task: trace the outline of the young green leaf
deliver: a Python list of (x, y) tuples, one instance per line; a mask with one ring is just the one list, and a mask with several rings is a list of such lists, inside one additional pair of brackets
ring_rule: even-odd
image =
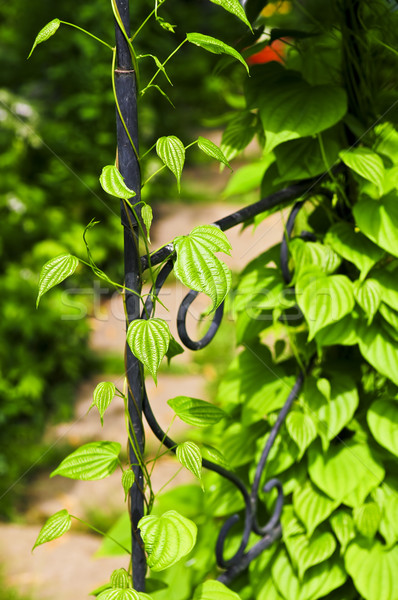
[(127, 572), (124, 568), (120, 568), (113, 571), (110, 580), (111, 585), (113, 589), (125, 589), (131, 587), (131, 578)]
[(171, 510), (164, 513), (160, 516), (150, 515), (143, 517), (138, 524), (148, 557), (147, 564), (154, 571), (161, 571), (173, 565), (192, 550), (196, 542), (197, 528), (195, 524), (175, 511)]
[(289, 536), (285, 541), (287, 549), (293, 564), (297, 569), (299, 578), (302, 579), (305, 573), (309, 568), (326, 560), (332, 555), (336, 548), (336, 542), (334, 536), (328, 532), (316, 532), (310, 537), (303, 535)]
[(212, 2), (220, 6), (229, 12), (233, 14), (246, 24), (252, 32), (251, 25), (246, 16), (246, 14), (239, 0), (209, 0)]
[(135, 480), (135, 476), (133, 471), (130, 469), (128, 469), (122, 472), (122, 486), (124, 490), (125, 494), (125, 502), (127, 499), (129, 490), (130, 490)]
[(328, 277), (320, 275), (306, 285), (298, 290), (298, 303), (305, 316), (309, 329), (309, 340), (313, 339), (316, 333), (324, 327), (341, 319), (352, 311), (355, 303), (351, 281), (345, 275), (333, 275)]
[(33, 550), (38, 546), (45, 543), (53, 540), (61, 536), (69, 530), (71, 526), (71, 517), (66, 509), (64, 509), (59, 511), (50, 517), (46, 522), (40, 531), (38, 536), (32, 549)]
[(379, 308), (382, 297), (382, 292), (381, 287), (376, 280), (370, 279), (366, 279), (363, 283), (357, 282), (354, 285), (353, 290), (355, 299), (364, 311), (368, 318), (368, 324), (370, 325)]
[(367, 412), (367, 421), (373, 436), (379, 444), (396, 456), (398, 456), (398, 405), (395, 401), (382, 400), (374, 401)]
[(190, 471), (201, 481), (202, 475), (202, 457), (200, 449), (195, 443), (187, 441), (182, 443), (177, 446), (176, 451), (176, 455), (179, 462)]
[(352, 518), (350, 514), (344, 510), (339, 510), (330, 518), (330, 523), (335, 534), (341, 546), (341, 554), (345, 553), (347, 546), (351, 540), (355, 538), (355, 532), (354, 523)]
[(37, 45), (49, 39), (53, 35), (55, 34), (61, 24), (60, 20), (56, 18), (51, 21), (44, 26), (40, 31), (36, 37), (34, 43), (30, 52), (28, 58), (29, 59)]
[(101, 425), (103, 425), (103, 417), (106, 410), (110, 404), (116, 392), (116, 386), (111, 382), (100, 382), (96, 387), (94, 391), (93, 398), (93, 402), (90, 408), (96, 406), (98, 409), (100, 415)]
[(175, 136), (163, 136), (156, 141), (156, 151), (159, 157), (175, 176), (177, 180), (178, 190), (180, 192), (180, 182), (185, 159), (185, 149), (183, 144), (180, 139)]
[(36, 302), (36, 308), (38, 307), (41, 297), (50, 289), (61, 282), (74, 273), (79, 263), (78, 259), (76, 257), (69, 254), (65, 254), (57, 257), (46, 262), (41, 271), (38, 287), (38, 294)]
[(360, 534), (368, 538), (373, 539), (377, 532), (380, 524), (382, 514), (380, 508), (376, 502), (368, 502), (361, 506), (355, 507), (353, 511), (354, 522), (356, 527)]
[(115, 197), (122, 198), (127, 200), (136, 195), (136, 192), (128, 188), (125, 183), (123, 177), (117, 168), (113, 165), (110, 165), (103, 167), (101, 175), (99, 180), (102, 188), (105, 192)]
[(192, 289), (204, 293), (210, 297), (213, 303), (212, 310), (216, 309), (224, 300), (229, 290), (231, 283), (231, 273), (229, 269), (214, 253), (220, 251), (230, 254), (231, 247), (225, 234), (218, 228), (212, 225), (195, 227), (188, 236), (181, 236), (174, 239), (174, 245), (177, 255), (174, 266), (174, 272), (176, 276), (183, 284)]
[(295, 410), (291, 410), (287, 416), (286, 421), (286, 425), (289, 435), (295, 442), (300, 450), (299, 461), (304, 454), (306, 449), (317, 436), (317, 428), (311, 416), (301, 411)]
[(224, 164), (231, 169), (230, 164), (221, 150), (216, 144), (206, 138), (199, 136), (198, 141), (198, 146), (204, 153), (213, 158)]
[(359, 348), (363, 357), (377, 370), (398, 385), (398, 356), (396, 342), (382, 329), (373, 322), (370, 326), (362, 327), (358, 332), (358, 336)]
[(240, 596), (228, 588), (223, 584), (216, 580), (207, 580), (196, 589), (192, 600), (240, 600)]
[(366, 600), (393, 600), (397, 597), (396, 578), (396, 574), (398, 571), (398, 545), (387, 551), (379, 541), (372, 541), (354, 540), (349, 546), (345, 554), (345, 565), (346, 569), (352, 578), (356, 588), (361, 596)]
[(304, 486), (296, 488), (293, 494), (293, 503), (294, 511), (305, 526), (309, 536), (311, 536), (318, 525), (325, 521), (338, 505), (338, 502), (331, 499), (312, 484), (308, 479)]
[(121, 588), (119, 589), (115, 589), (105, 590), (97, 596), (97, 600), (141, 600), (139, 593), (131, 588)]
[(145, 203), (141, 210), (141, 216), (146, 228), (148, 241), (150, 244), (150, 228), (152, 223), (153, 217), (152, 207)]
[(168, 349), (171, 337), (170, 331), (167, 322), (159, 318), (153, 318), (146, 320), (137, 319), (131, 322), (127, 331), (127, 341), (133, 354), (147, 367), (156, 384), (157, 382), (157, 373), (161, 362)]
[(59, 475), (73, 479), (84, 480), (96, 480), (103, 479), (111, 475), (118, 465), (118, 457), (121, 447), (118, 442), (100, 441), (98, 442), (91, 442), (83, 445), (66, 457), (55, 470), (51, 473), (50, 477)]
[(398, 205), (396, 193), (392, 193), (382, 198), (378, 201), (365, 198), (361, 200), (354, 206), (353, 211), (357, 224), (361, 231), (371, 240), (376, 244), (394, 256), (398, 256)]
[(206, 427), (217, 423), (227, 415), (223, 410), (211, 403), (201, 400), (184, 396), (179, 396), (167, 401), (169, 405), (181, 420), (188, 424), (200, 427)]
[(351, 169), (362, 177), (375, 184), (379, 189), (380, 193), (382, 193), (384, 176), (385, 172), (383, 162), (380, 156), (368, 148), (360, 147), (341, 151), (339, 155), (342, 161)]
[(233, 57), (241, 63), (249, 74), (249, 69), (247, 64), (241, 54), (232, 47), (217, 39), (207, 35), (191, 32), (193, 33), (187, 33), (187, 38), (189, 42), (202, 48), (212, 53), (217, 54), (226, 54)]

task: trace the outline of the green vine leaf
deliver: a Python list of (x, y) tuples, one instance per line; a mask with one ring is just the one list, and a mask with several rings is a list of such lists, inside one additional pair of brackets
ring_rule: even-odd
[(101, 425), (103, 425), (103, 417), (106, 410), (110, 404), (116, 392), (116, 386), (111, 382), (100, 382), (96, 387), (94, 391), (93, 397), (93, 401), (90, 407), (96, 406), (98, 409), (100, 415)]
[(226, 413), (220, 408), (209, 402), (185, 396), (179, 396), (171, 399), (167, 402), (179, 418), (186, 423), (200, 427), (206, 427), (217, 423), (226, 416)]
[(214, 143), (206, 138), (199, 136), (198, 141), (198, 147), (207, 155), (217, 160), (225, 165), (232, 170), (229, 163), (221, 149)]
[(324, 276), (320, 275), (312, 279), (302, 290), (299, 279), (298, 303), (305, 316), (309, 330), (309, 341), (313, 339), (316, 333), (324, 327), (338, 321), (351, 312), (355, 303), (351, 281), (345, 275), (338, 275)]
[(136, 195), (136, 192), (127, 187), (124, 181), (124, 179), (119, 170), (113, 165), (110, 165), (103, 167), (101, 175), (99, 180), (102, 188), (105, 192), (115, 197), (122, 198), (127, 200)]
[(342, 161), (351, 169), (360, 176), (373, 183), (377, 186), (381, 194), (383, 190), (383, 184), (385, 172), (383, 162), (380, 156), (368, 148), (360, 147), (341, 151), (339, 155)]
[(361, 506), (355, 507), (353, 511), (354, 523), (359, 533), (365, 537), (373, 539), (377, 532), (380, 524), (382, 514), (379, 505), (374, 502), (369, 502)]
[(205, 294), (210, 297), (213, 303), (211, 310), (215, 310), (224, 300), (229, 290), (231, 283), (231, 273), (229, 269), (214, 253), (218, 251), (230, 254), (231, 247), (225, 234), (216, 226), (209, 225), (194, 228), (188, 236), (181, 236), (174, 239), (174, 245), (177, 255), (174, 266), (174, 272), (177, 278), (187, 287)]
[(341, 548), (341, 554), (345, 553), (347, 546), (351, 540), (355, 538), (355, 529), (353, 519), (349, 513), (344, 510), (339, 510), (330, 518), (330, 523), (335, 534), (340, 544)]
[(317, 429), (312, 418), (308, 415), (301, 411), (295, 410), (291, 410), (287, 416), (286, 421), (286, 425), (289, 435), (295, 442), (300, 449), (300, 453), (297, 460), (300, 460), (311, 443), (317, 436)]
[(325, 531), (323, 532), (317, 532), (310, 538), (304, 535), (289, 536), (285, 541), (288, 552), (295, 567), (297, 568), (299, 579), (303, 578), (305, 572), (311, 567), (327, 560), (334, 552), (336, 548), (336, 542), (334, 536), (330, 533)]
[(377, 370), (398, 385), (398, 355), (396, 349), (396, 342), (386, 333), (373, 322), (370, 326), (362, 327), (358, 332), (358, 338), (359, 346), (362, 356)]
[(117, 589), (106, 590), (101, 593), (97, 596), (97, 600), (141, 600), (140, 594), (131, 588), (115, 588)]
[(222, 135), (221, 150), (228, 161), (234, 159), (239, 153), (245, 149), (252, 140), (257, 131), (257, 116), (250, 112), (244, 112), (242, 113), (238, 113), (227, 125)]
[(379, 529), (380, 533), (383, 537), (388, 547), (391, 547), (395, 545), (398, 539), (398, 525), (396, 517), (398, 513), (398, 497), (395, 491), (384, 484), (372, 492), (372, 496), (380, 508), (382, 512)]
[(345, 566), (348, 572), (351, 576), (358, 591), (365, 600), (395, 600), (397, 597), (396, 578), (396, 574), (398, 570), (398, 547), (387, 550), (377, 541), (354, 540), (349, 546), (345, 554)]
[(293, 503), (294, 511), (305, 526), (309, 536), (311, 536), (318, 525), (325, 521), (338, 505), (338, 502), (331, 499), (325, 494), (317, 488), (309, 480), (301, 487), (296, 488), (293, 494)]
[(373, 242), (394, 256), (398, 256), (398, 205), (396, 193), (392, 193), (377, 201), (368, 199), (362, 199), (354, 206), (353, 211), (357, 224), (361, 231)]
[(131, 579), (127, 572), (124, 568), (120, 568), (113, 571), (110, 579), (110, 583), (113, 589), (120, 588), (124, 589), (129, 588), (131, 583)]
[(147, 239), (150, 244), (150, 229), (152, 222), (153, 218), (153, 214), (152, 207), (145, 203), (141, 210), (141, 216), (146, 228), (147, 234)]
[(28, 58), (29, 59), (37, 45), (47, 40), (54, 35), (60, 26), (61, 22), (59, 19), (55, 18), (44, 26), (40, 31), (36, 37), (34, 43), (30, 52)]
[(370, 325), (380, 306), (382, 298), (382, 292), (381, 287), (376, 280), (368, 279), (363, 282), (356, 282), (353, 287), (354, 295), (357, 302), (364, 311), (368, 319), (368, 325)]
[(151, 374), (156, 384), (157, 382), (157, 374), (161, 361), (167, 352), (171, 337), (170, 331), (167, 322), (159, 318), (152, 318), (147, 320), (139, 319), (132, 321), (129, 326), (127, 332), (127, 341), (132, 352), (147, 368)]
[(68, 254), (63, 254), (45, 263), (41, 270), (38, 288), (38, 294), (36, 302), (36, 309), (38, 306), (41, 298), (48, 290), (57, 285), (74, 273), (80, 261), (75, 256)]
[(246, 16), (246, 14), (242, 6), (238, 0), (209, 0), (212, 2), (220, 6), (229, 12), (233, 14), (246, 24), (252, 32), (251, 25)]
[(228, 588), (220, 582), (215, 580), (208, 580), (196, 588), (193, 598), (193, 600), (240, 600), (240, 596)]
[(379, 444), (396, 456), (398, 456), (398, 405), (395, 401), (382, 400), (374, 401), (367, 412), (367, 421), (373, 436)]
[(105, 441), (86, 443), (67, 456), (60, 464), (49, 476), (59, 475), (73, 479), (84, 480), (97, 480), (106, 478), (113, 473), (117, 466), (119, 461), (118, 457), (121, 447), (120, 443)]
[[(233, 57), (241, 63), (245, 68), (249, 74), (249, 69), (247, 64), (241, 54), (232, 47), (217, 39), (213, 37), (206, 35), (198, 33), (187, 33), (187, 38), (189, 42), (202, 48), (214, 54), (226, 54)], [(240, 6), (239, 2), (236, 3)]]
[(164, 513), (160, 516), (150, 515), (143, 517), (138, 524), (148, 557), (147, 564), (154, 571), (161, 571), (173, 565), (192, 550), (196, 542), (197, 528), (195, 524), (175, 511), (171, 510)]
[(185, 159), (185, 149), (183, 144), (180, 139), (175, 136), (163, 136), (156, 141), (156, 151), (159, 157), (175, 176), (177, 180), (178, 191), (180, 192), (180, 182)]
[(203, 458), (208, 460), (221, 466), (228, 469), (230, 466), (223, 453), (217, 449), (212, 446), (205, 444), (202, 447), (202, 454)]
[(325, 238), (325, 243), (329, 244), (337, 253), (345, 259), (355, 264), (360, 271), (361, 275), (361, 280), (365, 278), (371, 268), (383, 257), (384, 253), (381, 249), (360, 232), (355, 230), (354, 226), (346, 222), (341, 222), (332, 226), (329, 230)]
[(189, 441), (181, 443), (177, 446), (176, 451), (176, 456), (179, 462), (192, 473), (196, 477), (198, 478), (201, 483), (203, 490), (202, 477), (202, 457), (200, 449), (195, 443)]
[(41, 529), (33, 547), (32, 551), (38, 546), (45, 543), (53, 540), (61, 536), (69, 530), (71, 526), (71, 517), (66, 509), (64, 509), (59, 511), (50, 517), (46, 522)]
[(125, 493), (125, 502), (127, 499), (129, 491), (134, 483), (135, 481), (135, 477), (134, 472), (130, 469), (128, 469), (122, 472), (122, 486)]
[(297, 238), (292, 240), (289, 247), (295, 264), (295, 271), (294, 276), (295, 280), (300, 279), (300, 273), (308, 269), (309, 266), (314, 267), (318, 267), (326, 274), (330, 274), (334, 272), (341, 263), (341, 259), (331, 247), (317, 242), (305, 242), (301, 238)]

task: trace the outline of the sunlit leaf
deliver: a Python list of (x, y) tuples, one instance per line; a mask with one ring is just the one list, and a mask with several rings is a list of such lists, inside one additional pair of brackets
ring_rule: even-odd
[(177, 446), (176, 451), (176, 455), (179, 462), (186, 468), (193, 473), (193, 475), (201, 481), (202, 475), (202, 457), (200, 449), (195, 443), (187, 441), (182, 443)]
[(217, 423), (226, 416), (225, 412), (220, 408), (209, 402), (185, 396), (179, 396), (167, 401), (169, 405), (181, 420), (191, 425), (202, 427), (213, 425)]
[(240, 600), (240, 596), (228, 588), (220, 582), (215, 580), (207, 580), (196, 589), (192, 600)]
[(348, 544), (355, 536), (355, 531), (353, 519), (349, 513), (344, 510), (339, 510), (330, 518), (330, 523), (334, 532), (336, 536), (339, 541), (341, 548), (341, 554), (344, 554)]
[(246, 16), (246, 14), (242, 6), (238, 0), (209, 0), (212, 2), (220, 6), (237, 17), (242, 21), (252, 30), (252, 28)]
[(122, 486), (125, 493), (125, 502), (127, 499), (129, 490), (130, 490), (135, 480), (135, 476), (133, 471), (130, 469), (128, 469), (122, 472)]
[(139, 319), (132, 321), (129, 326), (127, 332), (127, 341), (133, 354), (147, 367), (156, 384), (157, 381), (157, 374), (160, 364), (168, 349), (171, 336), (167, 322), (159, 318), (152, 318), (147, 320)]
[(388, 550), (383, 547), (379, 541), (370, 541), (360, 540), (351, 542), (345, 554), (345, 567), (352, 578), (359, 593), (365, 600), (397, 600), (398, 594), (396, 583), (396, 574), (398, 571), (398, 546)]
[(312, 418), (308, 415), (301, 411), (295, 410), (291, 410), (287, 416), (286, 421), (286, 426), (289, 434), (296, 443), (300, 450), (299, 459), (302, 457), (306, 449), (317, 436), (317, 429)]
[(381, 287), (375, 279), (368, 279), (361, 283), (359, 281), (353, 288), (354, 292), (354, 296), (357, 302), (364, 311), (368, 318), (368, 324), (370, 324), (378, 310), (382, 299), (382, 292)]
[(357, 529), (360, 534), (368, 538), (373, 539), (377, 532), (380, 524), (381, 516), (381, 511), (378, 505), (374, 502), (369, 502), (354, 508), (353, 512), (354, 522)]
[(36, 309), (38, 306), (41, 298), (48, 290), (57, 285), (74, 273), (80, 261), (76, 257), (69, 254), (65, 254), (57, 257), (46, 262), (41, 271), (38, 287), (38, 294), (36, 302)]
[(146, 228), (148, 242), (150, 242), (150, 228), (152, 223), (153, 217), (152, 207), (147, 204), (146, 204), (142, 207), (141, 212), (141, 216)]
[(37, 45), (49, 39), (53, 35), (55, 34), (61, 24), (60, 20), (56, 18), (51, 21), (44, 26), (40, 31), (36, 37), (33, 45), (28, 57), (29, 59)]
[(303, 535), (290, 536), (285, 541), (287, 549), (292, 561), (298, 572), (299, 578), (302, 579), (305, 573), (309, 568), (326, 560), (332, 555), (336, 547), (336, 542), (334, 536), (328, 532), (316, 532), (310, 537)]
[(97, 596), (97, 600), (141, 600), (139, 593), (131, 588), (119, 588), (121, 589), (115, 588), (117, 589), (112, 589), (106, 590), (101, 593)]
[(385, 172), (383, 162), (380, 156), (368, 148), (362, 147), (340, 151), (340, 159), (353, 171), (374, 184), (382, 191), (383, 187), (383, 181)]
[(84, 444), (67, 456), (51, 474), (50, 477), (58, 475), (74, 479), (85, 480), (97, 480), (106, 478), (115, 470), (118, 464), (118, 456), (122, 445), (116, 442), (101, 441)]
[(354, 206), (353, 211), (357, 224), (361, 231), (365, 235), (376, 244), (394, 256), (398, 256), (398, 204), (396, 194), (393, 193), (378, 200), (362, 199)]
[(163, 513), (161, 516), (150, 515), (143, 517), (138, 524), (148, 557), (147, 564), (154, 571), (161, 571), (171, 566), (191, 551), (196, 542), (197, 528), (195, 524), (178, 513), (174, 510)]
[(93, 402), (91, 406), (96, 406), (99, 412), (101, 421), (101, 426), (103, 423), (103, 417), (106, 410), (110, 404), (115, 395), (116, 391), (115, 385), (111, 382), (100, 382), (96, 387), (94, 391), (93, 398)]
[(293, 505), (295, 513), (304, 524), (307, 530), (308, 535), (311, 536), (317, 526), (328, 518), (328, 517), (338, 505), (338, 502), (332, 500), (320, 490), (318, 489), (308, 480), (305, 485), (296, 489), (293, 494)]
[(127, 187), (124, 181), (123, 177), (117, 168), (113, 165), (110, 165), (103, 167), (102, 172), (100, 178), (100, 183), (103, 190), (107, 193), (111, 195), (119, 198), (128, 199), (135, 196), (136, 192)]
[(301, 238), (296, 238), (290, 243), (289, 248), (290, 251), (294, 260), (295, 268), (295, 280), (299, 279), (301, 272), (306, 270), (310, 266), (318, 267), (326, 274), (330, 274), (334, 272), (341, 263), (341, 259), (331, 247), (317, 242), (305, 242)]
[(376, 400), (370, 407), (367, 414), (367, 421), (372, 434), (378, 443), (396, 456), (398, 456), (398, 403), (386, 400)]
[(244, 112), (242, 113), (238, 113), (227, 125), (223, 132), (221, 144), (221, 149), (227, 160), (231, 160), (236, 157), (239, 153), (245, 149), (252, 140), (257, 130), (257, 117), (250, 112)]
[(199, 135), (198, 142), (198, 146), (204, 153), (213, 158), (224, 164), (228, 167), (231, 168), (228, 161), (221, 150), (216, 144), (209, 140)]
[(396, 342), (391, 338), (379, 327), (374, 322), (369, 326), (363, 327), (359, 330), (358, 335), (359, 346), (362, 356), (378, 371), (393, 381), (398, 386), (398, 351)]
[(178, 189), (180, 192), (180, 182), (185, 159), (185, 149), (183, 144), (180, 139), (173, 135), (171, 136), (164, 136), (158, 139), (156, 143), (156, 151), (159, 157), (175, 176), (177, 180)]
[(45, 543), (53, 540), (61, 536), (70, 529), (71, 525), (71, 517), (66, 509), (64, 509), (59, 511), (50, 517), (46, 522), (41, 529), (33, 547), (32, 550), (38, 546)]
[[(249, 69), (244, 59), (239, 52), (232, 47), (226, 44), (220, 40), (210, 36), (198, 33), (192, 33), (187, 33), (187, 38), (189, 42), (202, 48), (212, 53), (217, 54), (226, 54), (233, 57), (241, 63), (249, 74)], [(242, 8), (237, 0), (236, 3)]]

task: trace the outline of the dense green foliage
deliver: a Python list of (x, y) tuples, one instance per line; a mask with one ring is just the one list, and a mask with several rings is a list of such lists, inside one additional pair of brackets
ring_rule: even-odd
[[(227, 300), (236, 320), (237, 354), (219, 385), (216, 402), (224, 411), (207, 410), (195, 399), (177, 397), (168, 402), (184, 420), (206, 429), (175, 448), (178, 460), (202, 482), (201, 455), (218, 464), (228, 464), (251, 489), (263, 448), (299, 374), (304, 380), (271, 450), (259, 486), (258, 521), (265, 524), (273, 512), (277, 491), (263, 486), (276, 476), (283, 485), (282, 539), (256, 558), (231, 586), (238, 595), (210, 579), (218, 576), (213, 549), (221, 521), (237, 512), (241, 519), (227, 539), (227, 559), (240, 546), (243, 517), (243, 499), (228, 481), (212, 474), (203, 478), (205, 494), (196, 486), (180, 488), (158, 497), (153, 512), (140, 520), (149, 566), (158, 574), (147, 582), (152, 600), (222, 599), (327, 600), (397, 600), (394, 577), (398, 564), (398, 531), (395, 520), (398, 504), (398, 481), (396, 476), (398, 375), (397, 331), (397, 229), (398, 225), (396, 175), (398, 166), (397, 89), (392, 74), (397, 63), (396, 38), (397, 12), (385, 1), (346, 0), (323, 5), (311, 0), (288, 4), (287, 10), (265, 11), (253, 25), (267, 28), (268, 39), (283, 38), (286, 48), (283, 59), (253, 66), (250, 79), (241, 80), (245, 102), (226, 127), (220, 150), (225, 160), (234, 160), (257, 134), (264, 151), (261, 186), (262, 197), (297, 182), (308, 182), (297, 217), (286, 226), (284, 242), (259, 255), (243, 270)], [(216, 253), (230, 251), (224, 235), (214, 227), (204, 227), (174, 241), (176, 276), (187, 285), (210, 296), (215, 309), (228, 292), (232, 277)], [(119, 447), (111, 441), (84, 445), (66, 458), (54, 473), (78, 479), (102, 479), (117, 467)], [(154, 378), (171, 341), (166, 322), (149, 314), (147, 320), (131, 322), (127, 343)], [(174, 135), (163, 138), (157, 153), (179, 182), (187, 148)], [(97, 598), (146, 598), (132, 589), (128, 573), (116, 571)], [(101, 550), (114, 554), (131, 543), (127, 515), (113, 527)], [(55, 259), (42, 270), (40, 296), (71, 273), (71, 258), (57, 266)], [(36, 543), (48, 542), (69, 529), (71, 515), (63, 510), (47, 520)], [(113, 394), (126, 399), (125, 395), (104, 382), (94, 398), (102, 419)], [(150, 513), (154, 499), (147, 463), (135, 450), (149, 491), (147, 506)], [(239, 3), (212, 0), (229, 8), (243, 21)], [(248, 2), (248, 11), (263, 8), (264, 2)], [(249, 547), (259, 541), (258, 535), (251, 533)], [(135, 482), (125, 475), (125, 491)], [(209, 51), (223, 46), (215, 39)], [(258, 185), (256, 176), (245, 187)], [(239, 171), (234, 176), (243, 187)], [(263, 213), (252, 225), (268, 216)]]

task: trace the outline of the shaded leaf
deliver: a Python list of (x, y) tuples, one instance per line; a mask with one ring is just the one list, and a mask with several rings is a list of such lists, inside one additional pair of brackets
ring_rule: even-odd
[(257, 130), (256, 126), (257, 122), (256, 116), (249, 112), (245, 112), (237, 114), (227, 125), (223, 132), (221, 144), (221, 150), (228, 161), (236, 157), (239, 153), (245, 149), (252, 140)]
[(116, 468), (118, 464), (118, 456), (122, 445), (116, 442), (101, 441), (84, 444), (67, 456), (51, 474), (50, 477), (59, 475), (73, 479), (86, 480), (98, 480), (108, 477)]
[(218, 422), (227, 415), (222, 409), (209, 402), (185, 396), (179, 396), (167, 401), (169, 405), (181, 420), (191, 425), (202, 427), (204, 427), (218, 423)]
[(65, 254), (57, 257), (46, 262), (42, 268), (38, 286), (38, 294), (36, 302), (36, 308), (38, 307), (41, 297), (50, 289), (61, 282), (74, 273), (80, 261), (76, 257), (69, 254)]
[(159, 318), (152, 318), (147, 320), (137, 319), (131, 322), (127, 331), (127, 341), (133, 354), (147, 367), (155, 382), (157, 382), (157, 372), (161, 362), (168, 349), (171, 336), (167, 322)]
[(353, 519), (349, 513), (343, 510), (339, 510), (331, 517), (330, 522), (331, 526), (341, 546), (341, 554), (345, 553), (348, 544), (355, 536), (355, 531)]
[(362, 147), (340, 151), (340, 158), (348, 167), (361, 176), (376, 185), (382, 193), (383, 186), (384, 174), (385, 172), (383, 162), (380, 156), (368, 148)]
[(367, 199), (360, 200), (354, 207), (353, 212), (358, 226), (365, 235), (376, 244), (394, 256), (398, 256), (398, 204), (396, 195), (392, 193), (380, 199), (379, 201)]
[(378, 505), (374, 502), (369, 502), (361, 506), (355, 507), (353, 511), (354, 523), (359, 533), (365, 537), (373, 539), (377, 532), (380, 524), (381, 516), (381, 511)]
[(379, 444), (396, 456), (398, 456), (398, 405), (395, 401), (382, 400), (374, 401), (367, 412), (367, 421), (373, 436)]

